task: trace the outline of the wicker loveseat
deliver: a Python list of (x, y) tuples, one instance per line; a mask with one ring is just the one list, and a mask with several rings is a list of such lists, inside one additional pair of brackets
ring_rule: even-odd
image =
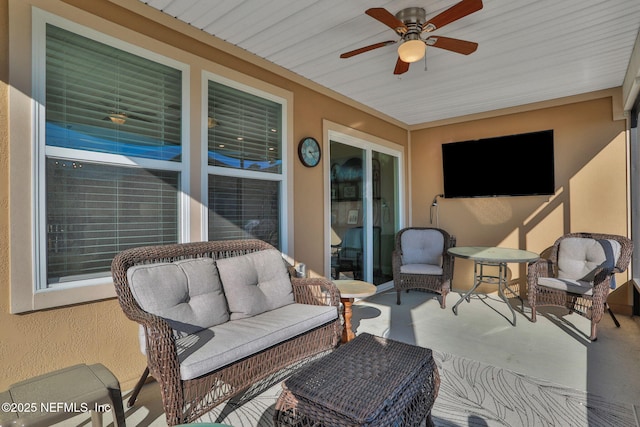
[(159, 382), (168, 425), (173, 425), (190, 422), (264, 377), (308, 356), (334, 348), (339, 341), (342, 327), (338, 318), (339, 292), (333, 283), (323, 278), (296, 278), (291, 276), (291, 268), (271, 245), (258, 240), (239, 240), (177, 244), (136, 248), (123, 251), (113, 259), (112, 273), (120, 305), (128, 318), (140, 324), (144, 330), (144, 349), (150, 374)]

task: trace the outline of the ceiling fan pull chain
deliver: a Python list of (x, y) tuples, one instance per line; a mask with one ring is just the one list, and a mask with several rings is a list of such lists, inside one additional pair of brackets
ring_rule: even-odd
[(425, 72), (428, 71), (427, 64), (427, 55), (425, 55), (424, 58), (424, 70)]

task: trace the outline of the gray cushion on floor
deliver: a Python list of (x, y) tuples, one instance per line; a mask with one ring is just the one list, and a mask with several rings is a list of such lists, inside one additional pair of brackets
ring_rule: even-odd
[(293, 303), (255, 316), (227, 322), (202, 331), (177, 341), (179, 354), (181, 378), (185, 380), (192, 379), (222, 367), (230, 363), (246, 357), (319, 326), (323, 325), (337, 318), (337, 308), (333, 306), (321, 306)]

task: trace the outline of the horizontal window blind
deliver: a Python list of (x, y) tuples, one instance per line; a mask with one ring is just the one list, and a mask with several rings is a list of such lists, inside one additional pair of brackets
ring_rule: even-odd
[(280, 247), (280, 227), (279, 223), (280, 213), (279, 203), (280, 197), (280, 183), (276, 181), (270, 181), (214, 175), (209, 175), (209, 192), (208, 196), (209, 208), (209, 240), (230, 240), (252, 238), (260, 239), (278, 248)]
[(157, 159), (181, 161), (181, 71), (73, 33), (48, 23), (46, 39), (46, 145)]
[(107, 165), (57, 158), (48, 158), (46, 162), (47, 191), (46, 200), (47, 224), (47, 280), (49, 285), (67, 281), (108, 275), (113, 257), (122, 250), (143, 245), (174, 243), (178, 242), (178, 201), (179, 173), (175, 172)]
[(208, 135), (209, 165), (240, 169), (264, 171), (275, 173), (282, 173), (282, 104), (212, 81), (208, 83), (208, 106), (209, 122)]

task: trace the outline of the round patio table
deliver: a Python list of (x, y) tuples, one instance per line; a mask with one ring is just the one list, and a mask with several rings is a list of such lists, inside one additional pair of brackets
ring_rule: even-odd
[[(474, 285), (468, 292), (464, 294), (452, 308), (453, 312), (457, 315), (458, 305), (465, 300), (470, 301), (470, 296), (476, 290), (480, 283), (496, 283), (498, 286), (498, 293), (500, 297), (507, 305), (511, 312), (514, 326), (516, 325), (516, 318), (514, 310), (504, 294), (504, 290), (507, 286), (507, 263), (515, 263), (532, 262), (539, 259), (539, 255), (533, 252), (519, 249), (496, 247), (484, 247), (476, 246), (462, 247), (448, 248), (448, 253), (452, 256), (465, 259), (469, 259), (474, 261)], [(485, 273), (483, 268), (487, 266), (498, 267), (498, 275)]]

